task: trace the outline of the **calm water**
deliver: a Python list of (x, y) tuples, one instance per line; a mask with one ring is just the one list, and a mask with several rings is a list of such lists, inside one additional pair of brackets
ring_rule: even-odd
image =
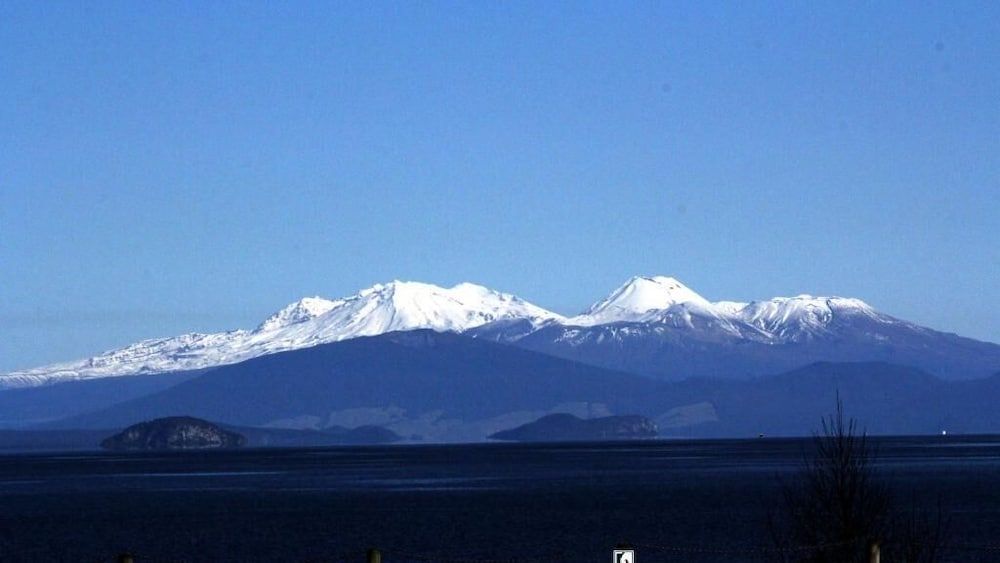
[[(757, 440), (563, 445), (471, 445), (273, 450), (155, 455), (20, 455), (0, 457), (0, 561), (109, 561), (117, 552), (130, 551), (142, 560), (364, 561), (363, 550), (373, 545), (385, 550), (384, 561), (505, 559), (608, 562), (617, 542), (635, 543), (637, 562), (769, 560), (769, 556), (702, 554), (664, 549), (769, 547), (765, 518), (776, 502), (781, 480), (793, 478), (807, 441)], [(901, 494), (935, 502), (939, 496), (951, 519), (949, 561), (1000, 561), (1000, 552), (978, 551), (970, 547), (1000, 543), (1000, 438), (916, 438), (879, 440), (881, 468)]]

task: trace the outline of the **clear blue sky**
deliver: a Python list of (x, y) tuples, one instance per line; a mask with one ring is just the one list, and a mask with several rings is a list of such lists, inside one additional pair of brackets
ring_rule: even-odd
[(382, 280), (409, 279), (448, 285), (467, 280), (515, 293), (560, 312), (576, 312), (637, 273), (674, 275), (710, 299), (751, 299), (801, 293), (855, 295), (896, 316), (982, 339), (1000, 341), (1000, 5), (995, 2), (761, 3), (457, 3), (133, 2), (6, 2), (0, 3), (0, 371), (83, 357), (142, 338), (252, 326), (269, 313), (304, 295), (343, 296)]

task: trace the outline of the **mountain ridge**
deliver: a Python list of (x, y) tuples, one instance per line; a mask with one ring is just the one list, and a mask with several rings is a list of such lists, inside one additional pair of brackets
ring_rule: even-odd
[(442, 288), (428, 283), (396, 281), (378, 284), (345, 298), (332, 300), (316, 297), (304, 298), (281, 309), (252, 330), (242, 329), (210, 334), (190, 333), (174, 337), (148, 339), (83, 360), (59, 363), (0, 375), (0, 389), (37, 386), (60, 381), (192, 370), (231, 364), (265, 355), (363, 336), (371, 336), (401, 330), (429, 329), (458, 332), (490, 322), (507, 319), (527, 320), (534, 323), (563, 317), (514, 296), (469, 283), (461, 283), (449, 288)]
[[(721, 301), (711, 302), (670, 276), (635, 276), (578, 315), (568, 318), (509, 294), (466, 282), (447, 288), (419, 282), (396, 281), (375, 285), (350, 296), (333, 300), (317, 296), (300, 299), (277, 311), (251, 330), (242, 329), (212, 334), (190, 333), (174, 337), (145, 340), (83, 360), (59, 363), (0, 375), (0, 390), (38, 386), (64, 381), (197, 370), (236, 363), (260, 356), (364, 336), (419, 329), (472, 334), (595, 365), (615, 368), (626, 352), (647, 358), (629, 370), (654, 377), (677, 378), (696, 375), (717, 375), (728, 369), (736, 375), (752, 375), (792, 368), (810, 361), (846, 359), (892, 359), (895, 348), (911, 348), (901, 362), (938, 370), (947, 378), (980, 377), (1000, 369), (1000, 345), (978, 342), (976, 352), (966, 352), (962, 343), (949, 336), (882, 313), (857, 298), (800, 296), (745, 302)], [(949, 349), (963, 358), (949, 365)], [(984, 356), (981, 366), (967, 356), (976, 354)], [(933, 349), (940, 342), (947, 350), (934, 356)], [(606, 342), (620, 342), (618, 348), (607, 349)], [(756, 356), (774, 357), (757, 365)], [(694, 364), (707, 357), (701, 369)], [(732, 355), (733, 362), (717, 361)]]

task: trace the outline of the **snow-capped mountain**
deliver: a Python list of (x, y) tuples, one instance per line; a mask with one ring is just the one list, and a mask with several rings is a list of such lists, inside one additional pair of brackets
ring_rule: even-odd
[(891, 324), (904, 322), (879, 312), (861, 300), (849, 298), (802, 295), (795, 297), (778, 297), (768, 300), (748, 303), (728, 301), (711, 302), (672, 277), (659, 276), (649, 277), (638, 276), (632, 278), (605, 298), (597, 302), (580, 315), (566, 319), (564, 325), (575, 327), (586, 327), (619, 323), (636, 323), (659, 324), (680, 328), (720, 331), (740, 338), (777, 343), (802, 340), (827, 334), (835, 317), (864, 317), (877, 322)]
[(648, 277), (637, 277), (632, 278), (605, 298), (595, 303), (582, 314), (567, 320), (567, 324), (578, 326), (590, 326), (615, 322), (642, 322), (651, 320), (677, 304), (708, 311), (713, 310), (712, 304), (702, 297), (674, 278), (662, 276)]
[(904, 325), (910, 327), (914, 325), (878, 312), (866, 303), (858, 299), (835, 297), (814, 297), (807, 294), (794, 297), (780, 297), (769, 300), (750, 303), (741, 308), (732, 311), (730, 315), (766, 333), (774, 340), (784, 342), (813, 338), (826, 334), (841, 321), (863, 319), (887, 325)]
[(64, 381), (139, 374), (151, 374), (198, 369), (235, 363), (258, 356), (362, 336), (417, 329), (461, 332), (490, 322), (511, 319), (525, 320), (533, 324), (562, 320), (561, 316), (510, 295), (468, 283), (445, 288), (423, 283), (395, 281), (366, 289), (353, 296), (335, 300), (310, 297), (291, 304), (268, 318), (255, 329), (209, 334), (192, 333), (175, 337), (146, 340), (84, 360), (63, 363), (0, 375), (0, 388), (26, 387)]
[(887, 315), (858, 299), (803, 295), (750, 302), (709, 301), (672, 277), (638, 277), (632, 279), (576, 317), (531, 327), (512, 325), (487, 325), (470, 330), (473, 335), (505, 342), (536, 351), (599, 366), (638, 373), (657, 378), (676, 379), (698, 376), (726, 378), (766, 375), (820, 361), (885, 361), (919, 367), (947, 379), (964, 379), (988, 376), (1000, 370), (1000, 346), (942, 333)]
[(950, 379), (985, 376), (1000, 370), (1000, 346), (937, 332), (884, 314), (858, 299), (802, 295), (750, 302), (709, 301), (674, 278), (636, 276), (579, 315), (567, 318), (513, 296), (466, 282), (449, 288), (414, 282), (395, 282), (377, 285), (336, 301), (313, 296), (293, 303), (266, 319), (255, 329), (147, 340), (91, 358), (0, 375), (0, 389), (42, 385), (55, 382), (139, 374), (152, 374), (201, 369), (240, 362), (255, 357), (363, 336), (418, 329), (460, 332), (590, 364), (662, 378), (681, 378), (693, 376), (735, 377), (765, 374), (798, 367), (814, 361), (886, 361), (916, 366)]

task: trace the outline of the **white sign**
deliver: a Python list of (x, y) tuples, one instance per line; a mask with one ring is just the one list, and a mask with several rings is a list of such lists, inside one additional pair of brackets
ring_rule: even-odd
[(613, 550), (613, 563), (634, 563), (634, 550)]

